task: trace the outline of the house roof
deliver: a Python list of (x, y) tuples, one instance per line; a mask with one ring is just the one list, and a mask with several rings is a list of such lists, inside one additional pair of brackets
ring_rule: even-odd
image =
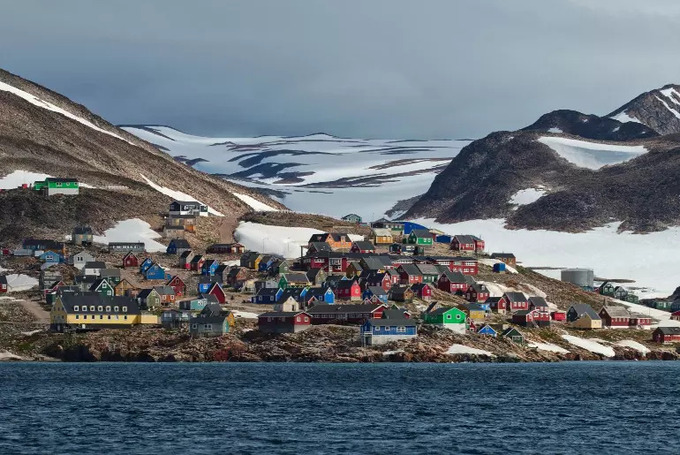
[(400, 319), (405, 317), (405, 311), (404, 309), (396, 308), (388, 308), (383, 311), (382, 318), (385, 319)]
[(373, 235), (377, 237), (392, 237), (392, 232), (390, 229), (382, 228), (373, 228), (372, 231)]
[(408, 286), (402, 285), (395, 285), (391, 287), (390, 292), (391, 295), (402, 295), (411, 290), (412, 289)]
[(385, 264), (379, 259), (375, 256), (370, 256), (362, 259), (365, 265), (366, 265), (369, 270), (378, 270), (383, 269), (385, 268)]
[(90, 262), (86, 262), (84, 268), (104, 269), (106, 268), (106, 266), (105, 262), (99, 261), (88, 261)]
[(630, 312), (623, 307), (617, 306), (609, 306), (605, 305), (602, 309), (611, 317), (622, 318), (630, 318)]
[(302, 273), (288, 273), (283, 275), (285, 278), (287, 282), (306, 283), (310, 282), (306, 274)]
[(336, 314), (353, 313), (369, 313), (374, 311), (383, 305), (365, 304), (348, 304), (344, 305), (326, 305), (314, 306), (308, 310), (309, 315), (318, 314), (325, 314), (332, 313)]
[(338, 289), (348, 289), (352, 287), (356, 282), (355, 280), (349, 279), (344, 279), (346, 280), (342, 280), (338, 281), (337, 286)]
[(411, 234), (418, 238), (427, 237), (431, 237), (432, 235), (428, 229), (412, 229)]
[(455, 235), (453, 238), (462, 244), (468, 244), (475, 243), (475, 239), (473, 236), (469, 235)]
[(175, 295), (175, 291), (172, 287), (167, 285), (162, 285), (164, 286), (155, 286), (154, 288), (159, 294), (164, 295)]
[(501, 334), (502, 337), (506, 337), (511, 336), (514, 334), (521, 336), (523, 338), (524, 336), (520, 331), (513, 327), (507, 327)]
[(661, 331), (664, 335), (680, 335), (680, 327), (676, 327), (672, 326), (674, 327), (659, 327), (655, 330)]
[[(136, 314), (140, 313), (140, 308), (136, 301), (128, 297), (119, 296), (105, 297), (97, 293), (66, 293), (59, 296), (65, 309), (69, 313), (73, 313), (76, 305), (81, 307), (85, 305), (89, 308), (91, 306), (103, 306), (103, 312), (96, 311), (97, 313), (112, 314)], [(119, 311), (115, 313), (114, 308), (119, 306)], [(122, 311), (123, 306), (127, 307), (127, 312)], [(110, 306), (110, 310), (106, 311), (106, 306)]]
[(220, 303), (208, 303), (201, 311), (199, 314), (209, 316), (219, 315), (223, 313), (223, 312), (226, 313), (219, 304)]
[(481, 305), (477, 303), (467, 303), (458, 305), (470, 311), (485, 311), (484, 307)]
[(309, 242), (309, 249), (313, 248), (315, 251), (320, 252), (325, 251), (329, 252), (333, 250), (332, 249), (328, 243), (324, 242), (313, 241), (315, 242)]
[(85, 235), (92, 234), (92, 228), (88, 226), (76, 226), (73, 230), (73, 234), (81, 235)]
[(354, 240), (353, 245), (362, 250), (368, 250), (373, 251), (375, 250), (375, 246), (369, 241), (355, 241)]
[(511, 302), (524, 302), (528, 301), (528, 300), (525, 294), (521, 292), (507, 292), (503, 295)]
[(453, 283), (467, 283), (465, 275), (460, 272), (456, 271), (445, 270), (445, 271), (441, 274), (446, 276), (449, 281)]
[(419, 292), (420, 290), (430, 286), (426, 283), (416, 283), (412, 285), (411, 284), (411, 289), (415, 292)]
[(544, 298), (540, 297), (530, 297), (529, 300), (529, 304), (534, 306), (537, 307), (547, 307), (549, 306)]
[(258, 316), (258, 318), (273, 317), (277, 317), (292, 318), (297, 316), (301, 314), (305, 314), (309, 316), (309, 312), (302, 311), (290, 312), (282, 312), (272, 311), (274, 312), (269, 312), (263, 313)]
[(120, 278), (121, 276), (121, 270), (116, 268), (105, 268), (100, 270), (100, 276), (106, 278)]
[(410, 276), (422, 276), (422, 274), (418, 268), (415, 264), (401, 264), (400, 267), (404, 273), (405, 273)]
[(592, 319), (597, 320), (601, 319), (599, 315), (594, 310), (591, 306), (587, 304), (578, 303), (571, 305), (570, 309), (574, 309), (578, 317), (580, 317), (586, 314)]
[(514, 254), (512, 253), (492, 253), (491, 256), (491, 258), (516, 258)]
[(402, 313), (402, 317), (398, 318), (382, 318), (378, 319), (374, 318), (368, 321), (371, 325), (376, 326), (404, 326), (413, 327), (418, 325), (414, 319), (404, 317)]
[(257, 292), (256, 296), (274, 296), (278, 293), (279, 289), (280, 288), (262, 288)]
[(387, 294), (383, 288), (379, 286), (368, 286), (367, 289), (372, 294), (376, 296), (387, 296)]
[(416, 266), (420, 272), (424, 275), (438, 275), (440, 274), (439, 270), (434, 264), (424, 263), (420, 263)]
[(483, 284), (474, 282), (475, 283), (470, 284), (470, 287), (476, 291), (478, 293), (484, 293), (489, 292), (488, 288)]
[(194, 323), (217, 324), (224, 324), (226, 319), (229, 315), (229, 312), (223, 312), (225, 313), (218, 314), (204, 315), (200, 314), (196, 317), (190, 318), (190, 323)]
[(177, 248), (190, 248), (190, 246), (189, 242), (185, 239), (173, 239), (170, 241), (170, 245), (174, 245)]
[(159, 292), (154, 289), (155, 288), (147, 288), (140, 290), (140, 291), (137, 295), (137, 297), (142, 299), (146, 299), (149, 295), (150, 294), (155, 291), (157, 293)]

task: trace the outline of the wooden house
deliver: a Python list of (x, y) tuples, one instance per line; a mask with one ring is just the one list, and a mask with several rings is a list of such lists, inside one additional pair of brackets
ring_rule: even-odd
[(72, 232), (71, 242), (75, 245), (82, 246), (91, 246), (93, 242), (93, 232), (90, 226), (76, 226)]
[(385, 292), (389, 292), (392, 286), (392, 280), (388, 272), (382, 272), (371, 270), (367, 271), (363, 271), (358, 280), (363, 290), (370, 286), (380, 286)]
[(302, 273), (289, 273), (281, 275), (279, 282), (279, 288), (285, 289), (293, 287), (298, 288), (302, 288), (307, 287), (312, 285), (308, 278), (306, 274)]
[(161, 304), (166, 306), (174, 303), (176, 299), (175, 291), (172, 287), (167, 285), (161, 286), (155, 286), (153, 289), (160, 295), (161, 299)]
[(484, 284), (478, 283), (472, 283), (465, 292), (465, 299), (471, 302), (483, 303), (487, 301), (490, 296), (490, 292), (488, 288)]
[(140, 272), (141, 273), (143, 274), (146, 270), (154, 264), (153, 260), (149, 257), (148, 257), (144, 259), (139, 266)]
[(330, 232), (332, 233), (313, 234), (308, 243), (310, 245), (316, 242), (327, 243), (334, 251), (338, 250), (342, 250), (349, 251), (352, 245), (352, 242), (348, 234), (344, 233)]
[(123, 279), (114, 286), (114, 296), (123, 296), (135, 294), (136, 289), (127, 279)]
[(196, 255), (191, 259), (190, 266), (190, 270), (198, 272), (202, 270), (203, 265), (205, 261), (205, 258), (201, 255)]
[(375, 253), (375, 248), (374, 244), (369, 241), (354, 241), (350, 249), (350, 252), (354, 253), (371, 254)]
[(491, 259), (495, 259), (505, 263), (507, 265), (512, 267), (516, 266), (516, 258), (514, 254), (512, 253), (492, 253), (491, 255)]
[(388, 302), (388, 295), (382, 287), (376, 286), (368, 286), (361, 296), (364, 301), (368, 300), (371, 302), (369, 303), (378, 304), (382, 303), (387, 304)]
[(306, 312), (302, 311), (280, 312), (275, 311), (261, 314), (258, 317), (258, 330), (263, 333), (296, 333), (308, 329), (311, 325), (312, 317)]
[(394, 285), (390, 290), (389, 295), (389, 299), (396, 302), (401, 302), (408, 303), (412, 302), (415, 294), (414, 293), (410, 286), (404, 285)]
[(366, 346), (380, 345), (395, 341), (413, 338), (417, 336), (417, 325), (414, 320), (401, 316), (390, 317), (387, 312), (384, 312), (381, 318), (373, 318), (368, 320), (361, 326), (360, 333), (362, 344)]
[(515, 343), (520, 344), (525, 344), (525, 339), (523, 334), (513, 327), (509, 327), (503, 331), (500, 336), (506, 338)]
[(402, 254), (403, 250), (403, 249), (405, 245), (398, 243), (392, 243), (388, 248), (389, 253), (392, 254), (398, 255)]
[(631, 328), (643, 329), (652, 325), (652, 317), (636, 313), (631, 313), (631, 318), (630, 316), (629, 324)]
[(220, 283), (214, 282), (209, 288), (207, 292), (208, 295), (212, 295), (216, 297), (220, 304), (221, 304), (225, 303), (226, 299), (226, 294), (223, 289)]
[(194, 256), (194, 254), (191, 250), (187, 250), (180, 254), (178, 260), (178, 267), (181, 269), (186, 270), (190, 270), (191, 268), (191, 262)]
[(139, 260), (137, 256), (132, 252), (128, 252), (123, 256), (122, 263), (123, 268), (136, 267), (140, 266), (139, 265)]
[(484, 320), (486, 317), (486, 312), (483, 306), (475, 303), (469, 303), (463, 304), (458, 305), (458, 308), (465, 312), (469, 319), (477, 321)]
[(275, 304), (279, 290), (278, 288), (261, 288), (255, 295), (251, 297), (251, 303), (258, 304)]
[(654, 342), (665, 344), (672, 343), (680, 342), (680, 327), (659, 327), (652, 333), (652, 338)]
[(351, 214), (346, 215), (341, 218), (344, 222), (345, 221), (352, 223), (361, 224), (362, 222), (362, 217), (354, 213), (349, 213)]
[(487, 324), (482, 324), (477, 330), (477, 334), (494, 337), (495, 339), (498, 335), (498, 333), (491, 325)]
[(158, 263), (154, 263), (143, 272), (145, 279), (150, 280), (164, 280), (166, 277), (165, 271)]
[(203, 275), (214, 276), (216, 271), (219, 266), (220, 265), (218, 261), (213, 259), (208, 259), (203, 262), (203, 263), (201, 267), (201, 274)]
[(568, 309), (566, 318), (568, 322), (572, 323), (573, 327), (584, 329), (597, 329), (602, 328), (602, 320), (598, 314), (593, 309), (589, 304), (574, 304)]
[(400, 278), (401, 284), (405, 285), (409, 285), (423, 282), (423, 275), (415, 264), (400, 264), (397, 268)]
[(335, 304), (336, 301), (335, 296), (335, 292), (330, 288), (312, 288), (305, 294), (304, 298), (307, 308), (319, 303), (330, 304)]
[(224, 280), (229, 286), (236, 287), (240, 283), (242, 283), (246, 281), (248, 277), (247, 269), (241, 267), (235, 266), (230, 268)]
[(126, 253), (130, 252), (139, 253), (145, 253), (145, 244), (142, 242), (108, 242), (108, 249), (110, 253)]
[(469, 278), (459, 272), (444, 271), (444, 272), (440, 274), (437, 284), (438, 289), (439, 289), (452, 294), (462, 294), (470, 287)]
[(102, 261), (92, 261), (85, 264), (82, 269), (82, 276), (100, 277), (102, 270), (106, 269), (106, 263)]
[(566, 311), (555, 310), (550, 313), (551, 320), (558, 322), (562, 322), (566, 321)]
[(415, 264), (420, 273), (422, 277), (422, 282), (427, 283), (437, 283), (441, 273), (440, 269), (434, 264), (422, 262)]
[(386, 245), (394, 243), (393, 233), (390, 229), (380, 228), (373, 228), (370, 237), (371, 241), (376, 245)]
[(411, 285), (411, 289), (414, 293), (414, 297), (418, 298), (425, 301), (430, 301), (432, 296), (432, 290), (431, 286), (427, 283), (418, 283)]
[(341, 280), (334, 289), (335, 295), (338, 300), (345, 300), (356, 301), (361, 300), (361, 288), (356, 280)]
[(423, 322), (426, 324), (436, 325), (464, 335), (467, 329), (467, 316), (464, 311), (458, 308), (441, 307), (424, 313), (423, 316)]
[(86, 251), (82, 251), (77, 253), (72, 254), (69, 258), (69, 264), (78, 269), (82, 271), (85, 265), (89, 262), (95, 262), (96, 258), (93, 255)]
[(167, 282), (167, 286), (171, 287), (173, 290), (175, 295), (178, 297), (185, 295), (186, 291), (186, 285), (184, 281), (177, 275), (175, 275)]
[(180, 255), (186, 251), (190, 251), (191, 247), (186, 239), (178, 238), (173, 238), (169, 243), (165, 253), (175, 255)]
[(610, 328), (629, 328), (630, 324), (630, 313), (624, 307), (610, 306), (604, 305), (598, 314), (602, 321), (602, 326)]
[(354, 261), (356, 262), (350, 262), (345, 271), (346, 277), (352, 279), (360, 276), (364, 269), (358, 261)]
[(425, 229), (415, 229), (410, 232), (407, 238), (407, 243), (414, 245), (423, 246), (425, 247), (433, 245), (433, 235), (429, 230)]
[(469, 253), (482, 252), (485, 247), (484, 241), (478, 237), (471, 235), (454, 235), (451, 241), (451, 250)]
[(169, 308), (163, 310), (160, 317), (160, 321), (163, 328), (170, 329), (176, 329), (189, 327), (190, 322), (191, 318), (191, 312), (184, 310), (180, 310)]
[(529, 301), (525, 294), (521, 292), (505, 292), (501, 298), (498, 302), (497, 311), (499, 313), (512, 312), (524, 310), (528, 310), (529, 306)]
[(154, 288), (146, 288), (148, 289), (143, 289), (137, 294), (136, 299), (142, 309), (150, 310), (156, 308), (161, 308), (161, 297), (158, 293)]
[(327, 275), (324, 269), (311, 269), (305, 273), (306, 276), (309, 283), (314, 286), (321, 286), (325, 282)]
[(184, 215), (205, 216), (209, 216), (208, 207), (196, 201), (173, 201), (168, 208), (168, 212), (169, 216), (180, 216)]
[(620, 300), (625, 300), (628, 295), (628, 291), (622, 286), (618, 286), (614, 288), (613, 298)]
[(110, 297), (114, 296), (114, 288), (112, 284), (107, 279), (103, 278), (99, 278), (90, 286), (89, 292), (95, 292), (105, 297)]
[(7, 277), (4, 275), (0, 275), (0, 293), (7, 293), (9, 288), (8, 289), (8, 284)]
[(60, 264), (65, 262), (64, 256), (60, 253), (52, 251), (44, 251), (38, 258), (41, 262), (45, 263)]
[(604, 282), (598, 287), (597, 292), (602, 295), (612, 297), (614, 296), (615, 285), (610, 282)]
[(234, 317), (232, 312), (222, 310), (219, 306), (206, 305), (203, 309), (197, 316), (190, 319), (189, 324), (189, 332), (191, 336), (221, 336), (229, 332), (234, 323)]
[(381, 304), (377, 305), (373, 304), (337, 304), (333, 305), (315, 305), (307, 311), (311, 316), (312, 320), (312, 324), (330, 324), (343, 323), (360, 324), (369, 319), (374, 318), (381, 318), (386, 306)]

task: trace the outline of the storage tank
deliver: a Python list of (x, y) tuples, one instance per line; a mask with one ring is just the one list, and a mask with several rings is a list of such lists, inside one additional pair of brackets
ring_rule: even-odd
[(565, 269), (561, 271), (561, 281), (568, 282), (584, 288), (594, 288), (594, 272), (592, 269), (576, 268), (571, 269)]

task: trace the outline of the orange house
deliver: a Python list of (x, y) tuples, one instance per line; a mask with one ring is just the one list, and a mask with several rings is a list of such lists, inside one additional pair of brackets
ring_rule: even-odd
[(325, 233), (323, 234), (314, 234), (310, 239), (309, 243), (319, 242), (326, 243), (334, 250), (345, 250), (349, 251), (351, 248), (353, 243), (348, 234), (344, 233)]

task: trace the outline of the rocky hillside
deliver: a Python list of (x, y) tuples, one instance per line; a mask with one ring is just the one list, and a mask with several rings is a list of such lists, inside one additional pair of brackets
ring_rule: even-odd
[(662, 135), (680, 133), (680, 86), (673, 84), (668, 84), (661, 88), (645, 92), (611, 113), (608, 116), (624, 122), (638, 122), (652, 129)]
[[(224, 215), (225, 222), (235, 224), (237, 217), (250, 211), (250, 207), (231, 193), (236, 192), (249, 195), (273, 207), (283, 207), (277, 203), (247, 189), (205, 174), (178, 162), (152, 145), (107, 122), (87, 109), (52, 91), (0, 69), (0, 178), (18, 170), (47, 174), (56, 177), (74, 177), (98, 190), (94, 196), (98, 204), (87, 209), (95, 224), (109, 225), (125, 216), (140, 216), (161, 211), (171, 199), (150, 186), (149, 181), (159, 186), (184, 192), (205, 203)], [(3, 213), (14, 213), (13, 200), (3, 196), (0, 200), (0, 207)], [(63, 220), (62, 229), (66, 231), (79, 220), (72, 218)], [(1, 218), (0, 232), (11, 227), (6, 218)], [(26, 223), (28, 228), (41, 229), (34, 223)]]
[[(496, 132), (467, 146), (435, 180), (426, 194), (419, 198), (406, 214), (405, 218), (428, 217), (444, 223), (487, 218), (505, 218), (510, 228), (545, 229), (567, 231), (580, 231), (617, 221), (623, 222), (620, 229), (641, 232), (657, 231), (680, 224), (680, 180), (676, 177), (680, 171), (680, 135), (664, 134), (647, 125), (560, 109), (545, 115), (532, 125), (516, 132)], [(535, 195), (528, 200), (519, 197), (528, 193)]]

